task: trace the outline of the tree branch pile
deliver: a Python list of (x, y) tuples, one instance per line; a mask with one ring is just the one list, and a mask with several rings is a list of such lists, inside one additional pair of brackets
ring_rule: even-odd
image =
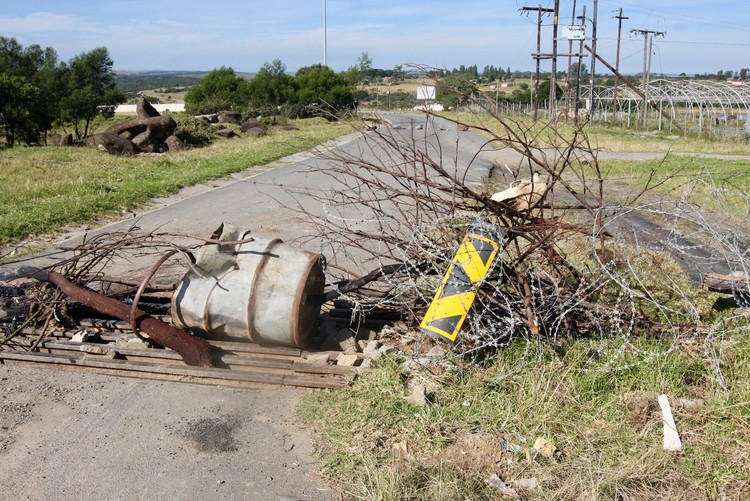
[[(317, 224), (323, 253), (327, 256), (330, 283), (363, 275), (363, 270), (389, 269), (365, 290), (346, 293), (348, 299), (362, 304), (406, 308), (414, 326), (419, 324), (464, 234), (477, 222), (490, 223), (507, 231), (502, 253), (478, 291), (458, 348), (465, 353), (477, 354), (506, 345), (513, 337), (544, 338), (556, 346), (569, 339), (584, 337), (599, 341), (593, 353), (619, 366), (647, 357), (663, 355), (664, 351), (640, 353), (628, 341), (635, 334), (666, 341), (664, 350), (678, 349), (685, 338), (705, 337), (727, 323), (727, 316), (712, 316), (705, 294), (695, 286), (696, 276), (718, 265), (747, 271), (748, 251), (737, 244), (739, 231), (708, 215), (686, 199), (658, 190), (661, 181), (655, 178), (625, 194), (621, 185), (605, 178), (596, 149), (582, 127), (566, 127), (507, 114), (490, 96), (451, 88), (438, 91), (456, 92), (467, 110), (476, 111), (464, 119), (427, 114), (408, 126), (381, 116), (380, 126), (363, 131), (366, 147), (355, 150), (321, 151), (333, 189), (317, 196), (323, 213), (302, 212)], [(536, 196), (523, 201), (491, 195), (521, 181), (538, 184)]]

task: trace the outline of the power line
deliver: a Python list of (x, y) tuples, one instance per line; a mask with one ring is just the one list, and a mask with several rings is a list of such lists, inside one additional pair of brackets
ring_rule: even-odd
[[(719, 42), (702, 42), (690, 41), (668, 40), (661, 40), (658, 44), (673, 44), (696, 45), (723, 46), (735, 47), (750, 47), (750, 43)], [(615, 41), (618, 39), (615, 37), (599, 37), (599, 40), (606, 40)], [(623, 42), (632, 41), (637, 41), (633, 40), (623, 39)]]

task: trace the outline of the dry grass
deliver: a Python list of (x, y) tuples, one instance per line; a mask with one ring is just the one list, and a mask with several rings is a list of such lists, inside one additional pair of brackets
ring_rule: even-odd
[[(748, 338), (721, 345), (726, 352), (728, 392), (712, 384), (710, 365), (697, 354), (681, 351), (619, 371), (576, 369), (589, 352), (585, 339), (566, 347), (565, 354), (555, 354), (541, 347), (531, 347), (540, 356), (534, 360), (527, 359), (528, 346), (513, 345), (488, 366), (468, 368), (455, 365), (444, 371), (427, 408), (406, 405), (405, 373), (398, 357), (391, 358), (360, 379), (352, 391), (311, 395), (302, 410), (304, 417), (315, 421), (319, 431), (318, 450), (324, 461), (324, 473), (354, 497), (364, 499), (493, 499), (502, 497), (484, 481), (493, 472), (525, 499), (744, 499), (750, 492), (748, 437), (750, 433), (750, 391), (746, 376), (750, 366)], [(656, 398), (659, 393), (668, 394), (684, 446), (682, 453), (662, 451), (662, 422)], [(531, 446), (537, 437), (545, 437), (559, 450), (552, 458), (534, 451)], [(519, 452), (509, 452), (502, 445), (505, 439), (523, 446)]]

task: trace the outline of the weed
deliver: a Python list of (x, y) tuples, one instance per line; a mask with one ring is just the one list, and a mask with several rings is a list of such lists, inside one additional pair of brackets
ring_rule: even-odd
[[(359, 379), (351, 391), (310, 394), (300, 408), (301, 416), (316, 423), (320, 433), (316, 448), (324, 462), (323, 473), (352, 495), (366, 499), (493, 499), (500, 496), (483, 481), (493, 472), (524, 496), (533, 499), (658, 499), (743, 498), (750, 490), (750, 481), (745, 465), (750, 458), (745, 442), (750, 430), (750, 397), (746, 375), (750, 369), (750, 350), (746, 341), (726, 344), (728, 394), (711, 385), (712, 371), (705, 359), (680, 349), (634, 364), (626, 370), (578, 369), (582, 360), (591, 358), (587, 339), (573, 342), (562, 356), (544, 347), (515, 342), (484, 367), (453, 366), (443, 374), (427, 408), (406, 405), (403, 360), (391, 356)], [(679, 454), (662, 451), (662, 421), (656, 397), (663, 392), (669, 395), (685, 448)], [(551, 459), (529, 450), (537, 436), (551, 441), (560, 452)], [(520, 440), (527, 439), (519, 453), (508, 452), (502, 445), (504, 440)], [(633, 340), (635, 350), (652, 351), (654, 340)], [(532, 477), (539, 487), (528, 490)]]

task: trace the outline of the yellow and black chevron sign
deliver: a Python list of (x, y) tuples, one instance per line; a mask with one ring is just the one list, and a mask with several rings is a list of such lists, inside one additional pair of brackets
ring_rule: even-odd
[(476, 288), (487, 275), (500, 248), (500, 242), (504, 235), (503, 231), (488, 225), (482, 225), (474, 228), (465, 236), (420, 326), (421, 330), (427, 334), (455, 343), (460, 329), (476, 296)]

